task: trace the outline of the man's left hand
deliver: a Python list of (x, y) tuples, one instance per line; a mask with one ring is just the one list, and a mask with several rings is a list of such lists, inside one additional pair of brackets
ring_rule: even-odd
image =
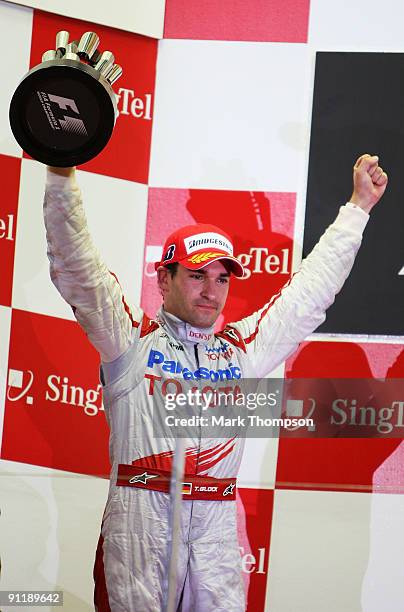
[(387, 185), (388, 177), (384, 170), (379, 165), (379, 160), (378, 156), (372, 156), (368, 154), (364, 154), (358, 158), (353, 169), (353, 180), (354, 190), (349, 202), (358, 206), (368, 213), (383, 195)]

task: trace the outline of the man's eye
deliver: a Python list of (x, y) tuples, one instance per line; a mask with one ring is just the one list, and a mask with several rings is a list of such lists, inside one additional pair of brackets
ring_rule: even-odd
[(200, 280), (204, 277), (202, 276), (204, 275), (198, 274), (194, 273), (196, 274), (191, 274), (191, 278), (196, 278), (194, 279)]
[(223, 284), (227, 284), (229, 281), (229, 279), (227, 278), (220, 278), (219, 281), (219, 283)]

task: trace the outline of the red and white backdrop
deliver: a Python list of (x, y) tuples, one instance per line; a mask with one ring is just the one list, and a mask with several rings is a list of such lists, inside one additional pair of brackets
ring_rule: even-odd
[[(236, 0), (166, 0), (163, 40), (0, 1), (0, 51), (3, 58), (0, 125), (0, 169), (2, 196), (0, 200), (0, 403), (2, 547), (2, 589), (63, 589), (66, 610), (91, 610), (93, 557), (106, 495), (109, 466), (107, 447), (108, 435), (98, 377), (98, 357), (50, 281), (41, 210), (46, 169), (21, 152), (8, 127), (8, 103), (20, 77), (53, 45), (55, 32), (64, 28), (75, 36), (93, 28), (100, 34), (103, 48), (111, 47), (125, 70), (116, 87), (119, 115), (113, 137), (105, 151), (78, 171), (91, 231), (110, 269), (116, 271), (130, 302), (139, 303), (152, 316), (159, 302), (152, 262), (159, 258), (165, 236), (178, 226), (196, 221), (216, 223), (234, 236), (236, 252), (250, 271), (246, 280), (233, 282), (221, 323), (250, 313), (269, 299), (289, 278), (302, 256), (315, 60), (315, 51), (400, 51), (404, 9), (392, 0), (381, 6), (374, 0), (335, 3), (328, 0)], [(240, 477), (240, 544), (250, 612), (402, 610), (404, 451), (398, 440), (379, 438), (375, 440), (255, 440), (248, 443)], [(316, 334), (273, 374), (290, 377), (404, 377), (401, 337)], [(341, 171), (349, 177), (351, 160)], [(335, 214), (343, 201), (335, 201)]]

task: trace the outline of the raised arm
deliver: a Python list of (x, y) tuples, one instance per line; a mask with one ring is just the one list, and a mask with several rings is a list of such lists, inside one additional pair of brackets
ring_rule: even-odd
[(127, 349), (142, 318), (143, 314), (140, 308), (131, 309), (126, 303), (120, 286), (115, 276), (109, 272), (93, 243), (88, 229), (80, 191), (76, 181), (74, 168), (49, 168), (47, 172), (47, 182), (44, 203), (44, 214), (48, 245), (48, 256), (50, 263), (50, 272), (52, 281), (65, 300), (70, 304), (78, 321), (101, 356), (102, 361), (107, 362), (113, 361)]
[(297, 346), (325, 320), (325, 311), (334, 301), (336, 295), (342, 287), (351, 270), (362, 239), (362, 233), (368, 221), (370, 211), (384, 193), (387, 183), (387, 176), (379, 165), (377, 157), (366, 154), (359, 158), (354, 167), (354, 189), (349, 203), (341, 207), (337, 218), (328, 228), (310, 254), (302, 263), (299, 269), (277, 295), (259, 311), (248, 317), (227, 327), (230, 341), (237, 334), (237, 343), (242, 346), (251, 359), (258, 377), (266, 375), (296, 350)]

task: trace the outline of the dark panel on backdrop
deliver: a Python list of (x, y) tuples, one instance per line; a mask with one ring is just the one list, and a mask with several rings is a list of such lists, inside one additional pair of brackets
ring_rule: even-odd
[(315, 76), (303, 255), (307, 255), (325, 229), (334, 219), (340, 205), (346, 202), (352, 194), (352, 167), (357, 157), (363, 153), (378, 154), (382, 165), (389, 174), (389, 182), (386, 193), (373, 210), (351, 275), (328, 312), (326, 321), (317, 331), (333, 333), (404, 335), (404, 275), (398, 275), (404, 264), (404, 53), (328, 53), (317, 53)]

